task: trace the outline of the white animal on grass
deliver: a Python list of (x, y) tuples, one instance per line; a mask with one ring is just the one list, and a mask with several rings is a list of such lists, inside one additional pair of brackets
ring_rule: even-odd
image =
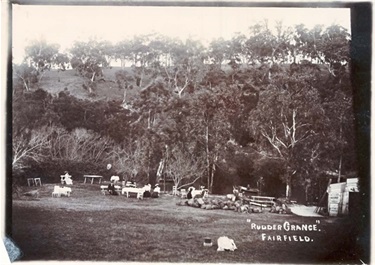
[(233, 251), (237, 249), (237, 248), (235, 244), (233, 239), (231, 239), (226, 236), (221, 236), (223, 237), (219, 237), (217, 241), (218, 247), (217, 251), (226, 251), (224, 250)]

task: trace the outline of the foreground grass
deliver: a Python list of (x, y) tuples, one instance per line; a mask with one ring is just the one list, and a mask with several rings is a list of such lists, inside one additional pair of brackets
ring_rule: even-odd
[[(266, 212), (255, 214), (243, 214), (231, 211), (219, 210), (205, 210), (184, 206), (175, 206), (180, 199), (167, 194), (157, 199), (146, 199), (142, 201), (122, 196), (102, 196), (97, 185), (87, 185), (79, 184), (74, 186), (72, 197), (52, 198), (51, 193), (54, 185), (45, 185), (40, 190), (40, 197), (36, 199), (19, 198), (13, 200), (13, 213), (12, 218), (13, 238), (24, 254), (21, 260), (70, 260), (111, 261), (166, 262), (274, 263), (314, 263), (318, 262), (331, 263), (341, 262), (346, 263), (359, 263), (359, 258), (353, 253), (358, 253), (351, 242), (349, 226), (343, 219), (309, 218), (290, 215), (279, 215)], [(260, 231), (252, 228), (251, 222), (258, 225), (269, 224), (283, 225), (286, 221), (292, 224), (317, 224), (319, 231)], [(224, 235), (233, 238), (238, 248), (235, 252), (217, 252), (216, 239)], [(268, 235), (307, 236), (313, 241), (307, 242), (287, 241), (283, 242), (262, 240), (262, 232)], [(206, 236), (212, 238), (215, 246), (203, 248), (203, 240)]]

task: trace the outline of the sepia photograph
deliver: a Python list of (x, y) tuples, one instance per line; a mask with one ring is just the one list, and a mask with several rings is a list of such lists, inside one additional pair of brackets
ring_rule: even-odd
[(8, 12), (8, 53), (1, 57), (6, 64), (6, 165), (6, 202), (4, 243), (11, 262), (87, 262), (294, 264), (370, 264), (370, 119), (372, 3), (331, 2), (311, 3), (307, 2), (195, 1), (164, 1), (152, 3), (141, 1), (9, 1)]

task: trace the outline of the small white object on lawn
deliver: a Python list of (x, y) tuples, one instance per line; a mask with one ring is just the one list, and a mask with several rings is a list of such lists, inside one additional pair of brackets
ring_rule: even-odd
[(219, 237), (217, 241), (218, 245), (218, 247), (217, 251), (223, 251), (227, 250), (232, 251), (236, 250), (237, 248), (235, 244), (233, 239), (231, 239), (226, 236), (221, 236), (223, 237)]

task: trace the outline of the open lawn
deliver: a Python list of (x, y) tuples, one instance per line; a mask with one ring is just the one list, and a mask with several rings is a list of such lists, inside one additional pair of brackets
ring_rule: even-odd
[[(351, 223), (342, 218), (313, 218), (275, 214), (267, 212), (246, 214), (227, 210), (206, 210), (185, 206), (176, 206), (181, 198), (163, 193), (160, 198), (139, 200), (122, 196), (105, 196), (101, 194), (98, 184), (74, 184), (71, 197), (52, 198), (53, 183), (39, 187), (39, 198), (24, 197), (14, 198), (12, 204), (12, 219), (13, 239), (23, 253), (21, 260), (69, 260), (92, 261), (128, 261), (151, 262), (248, 263), (359, 263), (358, 249), (353, 248)], [(225, 235), (234, 239), (238, 249), (233, 252), (217, 252), (216, 238)], [(285, 231), (284, 226), (285, 222), (294, 225), (310, 224), (316, 226), (316, 231)], [(258, 231), (253, 225), (275, 225), (276, 230)], [(204, 237), (210, 237), (215, 244), (211, 247), (203, 247)], [(270, 241), (266, 239), (277, 239), (278, 234), (284, 241)], [(274, 237), (263, 239), (262, 233)], [(281, 225), (282, 229), (278, 230), (276, 225)], [(293, 240), (295, 234), (298, 241)]]

